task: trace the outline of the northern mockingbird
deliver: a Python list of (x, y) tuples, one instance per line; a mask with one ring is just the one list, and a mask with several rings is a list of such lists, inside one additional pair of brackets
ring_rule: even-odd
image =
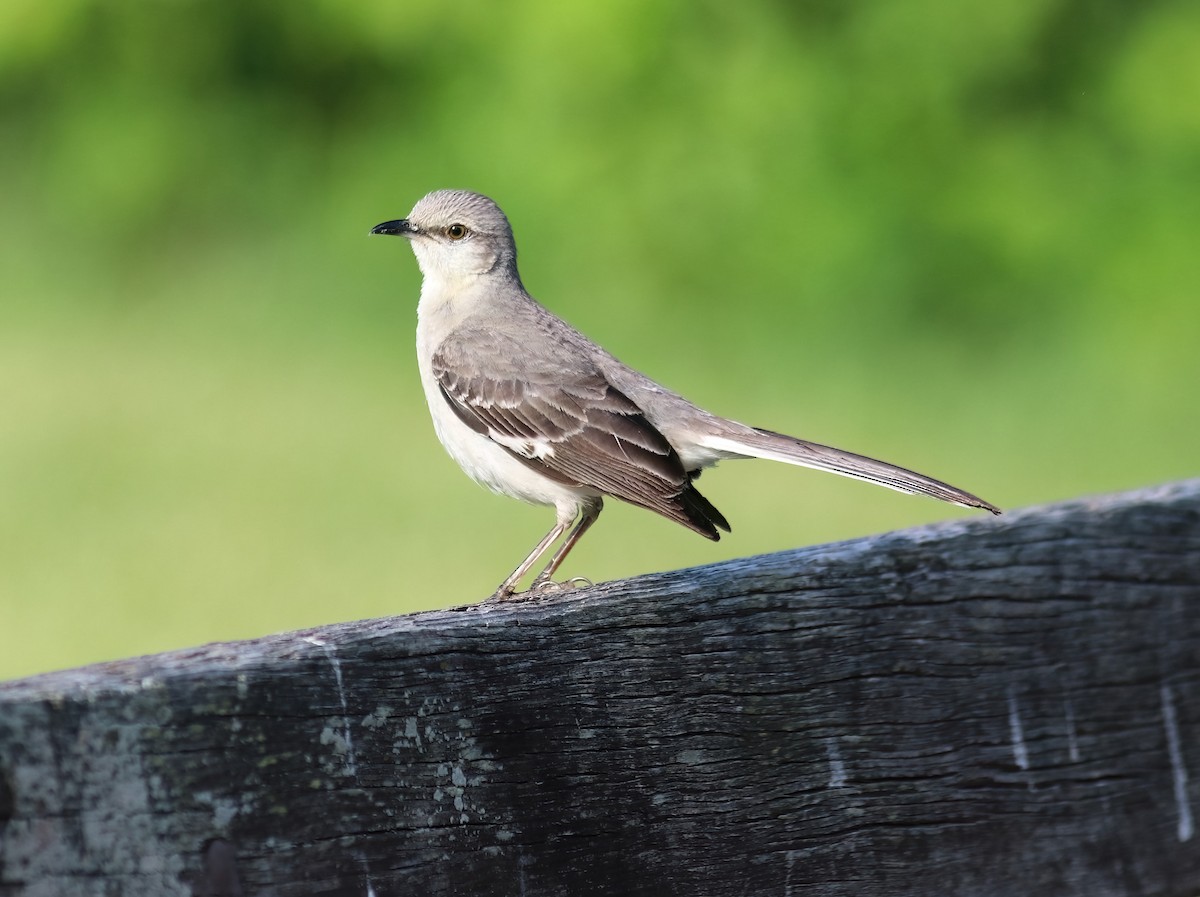
[(658, 513), (714, 541), (731, 528), (722, 514), (697, 490), (694, 482), (703, 469), (725, 459), (762, 458), (819, 469), (997, 514), (999, 509), (967, 492), (920, 474), (863, 456), (717, 417), (627, 366), (538, 303), (526, 292), (518, 273), (516, 248), (508, 219), (494, 201), (480, 194), (442, 189), (420, 199), (407, 218), (378, 224), (370, 232), (408, 238), (423, 276), (418, 309), (417, 350), (420, 375), (437, 436), (450, 455), (472, 479), (498, 493), (556, 509), (556, 524), (494, 593), (496, 598), (511, 596), (516, 585), (577, 519), (575, 527), (533, 582), (533, 592), (553, 587), (553, 573), (600, 514), (604, 497), (611, 496)]

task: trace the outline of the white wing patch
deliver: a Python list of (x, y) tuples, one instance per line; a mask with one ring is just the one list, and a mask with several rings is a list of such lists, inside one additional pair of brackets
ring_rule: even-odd
[(554, 448), (551, 442), (543, 439), (535, 440), (524, 439), (500, 433), (493, 429), (489, 428), (488, 435), (491, 440), (523, 457), (538, 460), (554, 457)]

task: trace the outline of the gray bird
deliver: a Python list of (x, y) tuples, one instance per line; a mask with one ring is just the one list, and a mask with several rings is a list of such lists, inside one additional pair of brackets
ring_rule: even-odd
[(556, 587), (552, 577), (576, 543), (599, 516), (605, 495), (654, 511), (714, 541), (731, 528), (722, 514), (697, 489), (694, 482), (702, 470), (726, 459), (761, 458), (810, 467), (998, 514), (998, 508), (961, 489), (892, 464), (714, 416), (626, 365), (538, 303), (526, 291), (518, 274), (516, 246), (508, 219), (492, 199), (468, 191), (440, 190), (421, 198), (407, 218), (378, 224), (370, 233), (404, 236), (409, 239), (423, 277), (418, 309), (417, 354), (421, 379), (438, 439), (471, 479), (498, 493), (556, 510), (556, 524), (495, 592), (494, 598), (509, 597), (517, 584), (577, 519), (577, 524), (532, 583), (534, 593)]

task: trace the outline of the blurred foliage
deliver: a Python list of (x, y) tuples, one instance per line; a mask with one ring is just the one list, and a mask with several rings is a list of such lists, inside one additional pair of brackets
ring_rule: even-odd
[[(0, 676), (325, 622), (474, 600), (488, 593), (550, 523), (549, 513), (479, 493), (442, 454), (429, 427), (410, 352), (418, 273), (403, 244), (365, 237), (371, 224), (401, 215), (427, 190), (456, 185), (493, 194), (514, 220), (526, 283), (549, 305), (632, 363), (717, 411), (930, 471), (1006, 507), (1196, 474), (1200, 317), (1200, 6), (1187, 2), (1092, 0), (801, 2), (405, 3), (9, 0), (0, 9), (0, 623), (8, 640)], [(649, 515), (612, 505), (564, 572), (609, 578), (940, 519), (955, 510), (776, 465), (731, 465), (705, 478), (705, 491), (734, 523), (735, 533), (716, 547)]]

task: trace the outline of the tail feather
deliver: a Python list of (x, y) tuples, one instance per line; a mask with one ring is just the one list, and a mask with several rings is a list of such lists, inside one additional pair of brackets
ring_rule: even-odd
[(995, 514), (1002, 513), (998, 508), (970, 493), (916, 472), (861, 455), (762, 429), (747, 427), (734, 434), (710, 435), (702, 441), (706, 447), (729, 455), (755, 457), (808, 467), (874, 483), (905, 493), (924, 495), (965, 507), (983, 509)]

